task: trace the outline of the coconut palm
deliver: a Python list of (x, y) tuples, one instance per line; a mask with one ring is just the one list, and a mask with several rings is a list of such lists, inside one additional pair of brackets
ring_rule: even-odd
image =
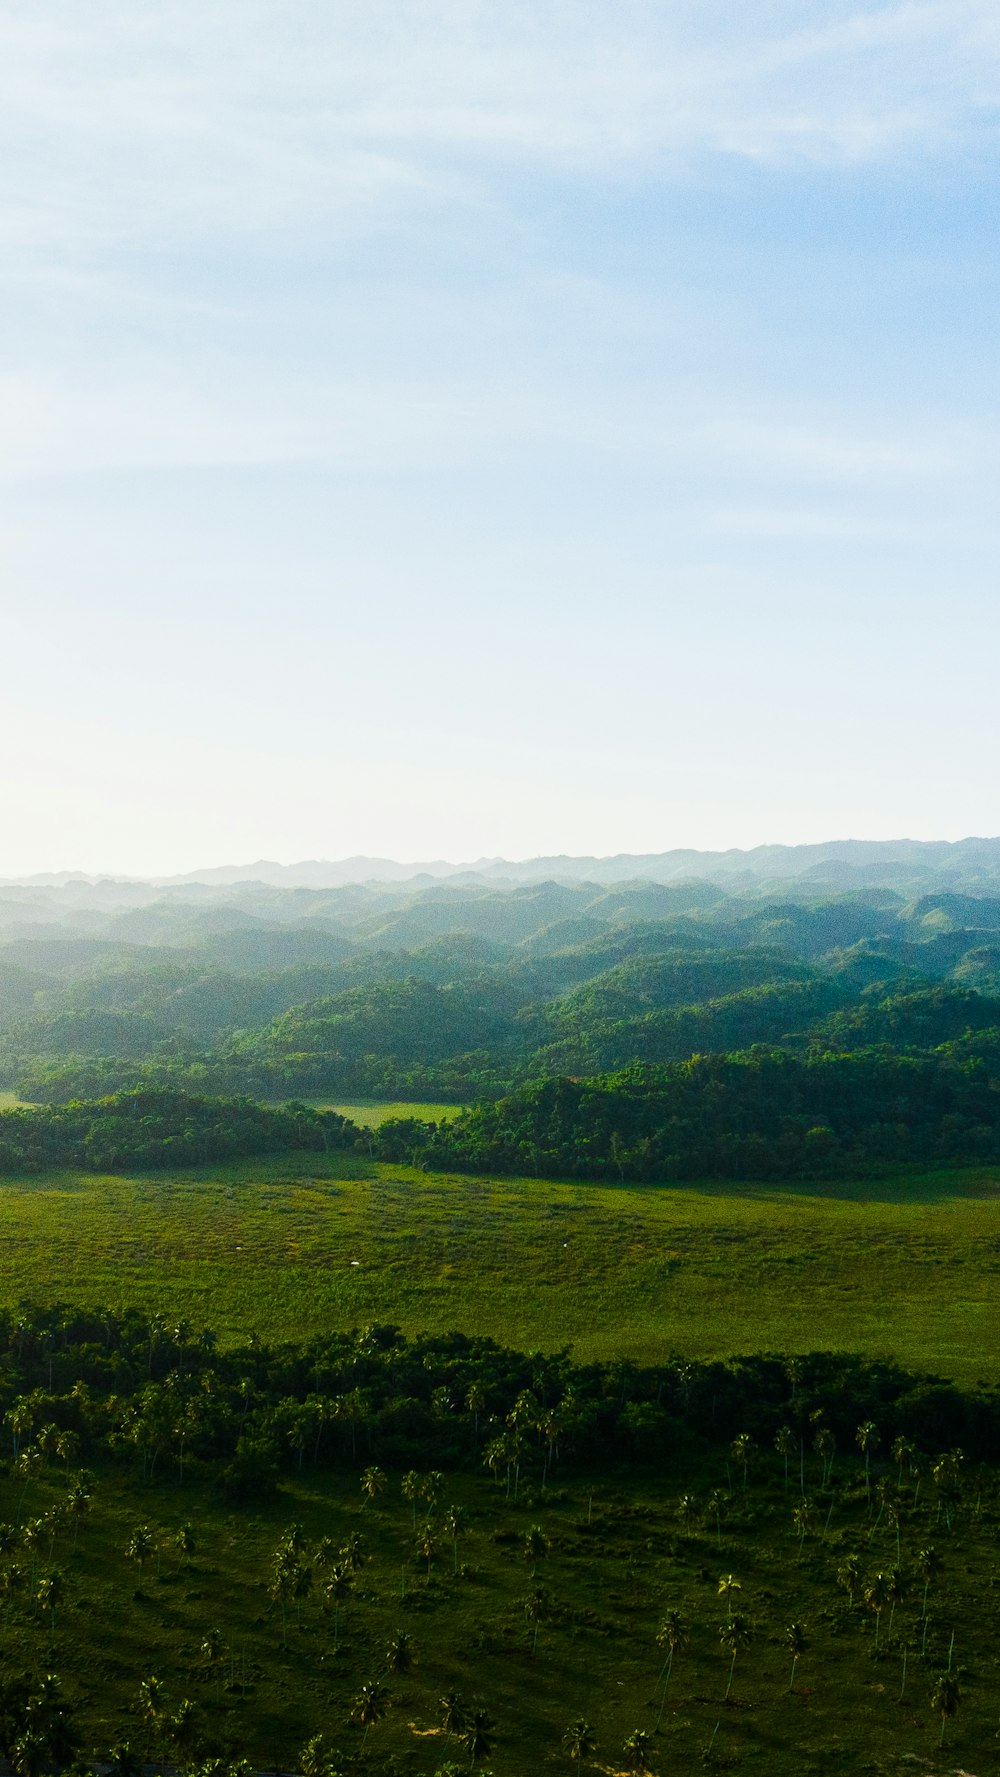
[(337, 1564), (332, 1569), (323, 1589), (326, 1605), (334, 1610), (334, 1648), (338, 1646), (340, 1608), (350, 1593), (353, 1583), (352, 1577), (344, 1564)]
[(853, 1609), (854, 1595), (858, 1585), (860, 1574), (860, 1558), (855, 1552), (846, 1557), (838, 1568), (836, 1576), (837, 1584), (848, 1593), (849, 1604)]
[(941, 1729), (939, 1745), (943, 1745), (946, 1722), (956, 1714), (961, 1696), (960, 1686), (957, 1677), (950, 1672), (938, 1676), (931, 1699), (931, 1708), (941, 1716)]
[(809, 1644), (802, 1624), (796, 1621), (788, 1625), (785, 1630), (785, 1641), (791, 1656), (791, 1671), (789, 1687), (789, 1694), (793, 1689), (797, 1662)]
[(536, 1586), (523, 1603), (524, 1612), (528, 1620), (533, 1626), (533, 1635), (530, 1655), (535, 1655), (539, 1626), (551, 1616), (549, 1596), (543, 1588)]
[(392, 1638), (386, 1651), (386, 1666), (389, 1671), (395, 1673), (404, 1673), (410, 1670), (413, 1664), (413, 1654), (410, 1636), (404, 1631), (397, 1631)]
[(449, 1739), (462, 1733), (468, 1723), (468, 1711), (465, 1703), (460, 1694), (456, 1692), (448, 1692), (440, 1700), (441, 1721), (443, 1730)]
[(742, 1433), (735, 1438), (731, 1446), (731, 1453), (734, 1459), (741, 1464), (743, 1476), (742, 1490), (746, 1494), (748, 1481), (748, 1472), (750, 1460), (755, 1447), (752, 1438), (747, 1433)]
[(446, 1509), (442, 1520), (446, 1533), (451, 1536), (453, 1548), (453, 1573), (458, 1574), (458, 1542), (464, 1525), (464, 1511), (462, 1507), (453, 1504)]
[(57, 1568), (41, 1578), (36, 1589), (36, 1598), (40, 1609), (49, 1616), (49, 1648), (50, 1654), (54, 1643), (57, 1607), (64, 1593), (65, 1583), (62, 1574)]
[(360, 1483), (362, 1492), (367, 1503), (374, 1503), (384, 1493), (387, 1483), (386, 1471), (375, 1465), (368, 1467), (362, 1474)]
[(865, 1458), (865, 1466), (864, 1470), (866, 1489), (870, 1501), (870, 1460), (872, 1452), (878, 1447), (879, 1439), (877, 1428), (872, 1421), (864, 1421), (858, 1426), (856, 1434), (856, 1441)]
[(720, 1576), (717, 1589), (717, 1596), (725, 1597), (727, 1605), (727, 1620), (732, 1619), (732, 1602), (733, 1594), (742, 1591), (741, 1583), (731, 1573)]
[(189, 1762), (200, 1737), (197, 1705), (189, 1699), (183, 1699), (175, 1714), (169, 1719), (168, 1726), (169, 1735), (180, 1757), (182, 1765)]
[(623, 1746), (623, 1757), (626, 1762), (626, 1768), (637, 1773), (648, 1774), (652, 1772), (653, 1743), (652, 1736), (649, 1731), (641, 1728), (635, 1730), (626, 1737)]
[(896, 1606), (903, 1597), (905, 1588), (905, 1577), (901, 1569), (897, 1566), (889, 1570), (887, 1577), (887, 1591), (890, 1607), (890, 1615), (887, 1630), (887, 1635), (891, 1643), (893, 1620)]
[(299, 1754), (298, 1769), (302, 1777), (334, 1777), (332, 1754), (327, 1751), (322, 1736), (318, 1735), (309, 1741)]
[(918, 1575), (924, 1582), (924, 1586), (921, 1613), (922, 1620), (926, 1620), (928, 1593), (931, 1580), (941, 1569), (941, 1558), (932, 1544), (928, 1545), (917, 1552), (914, 1564)]
[(157, 1676), (151, 1676), (139, 1684), (139, 1709), (150, 1731), (150, 1750), (160, 1737), (166, 1709), (167, 1699), (162, 1682)]
[(427, 1578), (430, 1579), (432, 1559), (437, 1549), (437, 1539), (429, 1523), (425, 1523), (418, 1536), (417, 1541), (418, 1552), (427, 1563)]
[(364, 1747), (370, 1728), (378, 1724), (387, 1712), (390, 1697), (385, 1687), (379, 1681), (371, 1681), (362, 1685), (353, 1705), (351, 1713), (353, 1719), (363, 1726), (362, 1748)]
[(549, 1541), (540, 1525), (531, 1525), (524, 1538), (522, 1552), (524, 1560), (532, 1563), (532, 1576), (535, 1572), (538, 1560), (543, 1558), (549, 1552)]
[(591, 1725), (581, 1717), (572, 1723), (562, 1736), (562, 1745), (569, 1755), (576, 1763), (578, 1772), (582, 1769), (584, 1757), (590, 1757), (596, 1750), (597, 1743)]
[(731, 1690), (737, 1654), (749, 1645), (751, 1640), (751, 1631), (749, 1623), (745, 1617), (738, 1614), (730, 1617), (720, 1630), (720, 1643), (726, 1651), (731, 1653), (731, 1662), (728, 1682), (724, 1700), (728, 1701)]
[(140, 1525), (133, 1532), (125, 1548), (125, 1555), (137, 1564), (142, 1574), (146, 1562), (154, 1550), (155, 1545), (152, 1534), (148, 1526)]
[(876, 1615), (875, 1647), (878, 1648), (881, 1616), (890, 1599), (890, 1591), (888, 1577), (884, 1572), (878, 1572), (864, 1588), (864, 1598), (867, 1605)]
[(726, 1495), (722, 1489), (714, 1489), (708, 1497), (707, 1508), (715, 1518), (717, 1535), (717, 1547), (721, 1547), (721, 1515), (726, 1503)]
[(783, 1458), (784, 1466), (784, 1489), (787, 1494), (789, 1474), (788, 1469), (789, 1459), (795, 1449), (795, 1438), (792, 1429), (785, 1424), (776, 1433), (774, 1441), (774, 1447), (778, 1455)]
[(656, 1724), (658, 1729), (662, 1716), (675, 1652), (686, 1645), (687, 1635), (681, 1614), (674, 1608), (666, 1612), (657, 1631), (656, 1638), (658, 1646), (666, 1649), (666, 1655), (659, 1676), (664, 1681)]
[(815, 1527), (816, 1519), (816, 1513), (815, 1508), (810, 1500), (803, 1498), (793, 1510), (792, 1515), (793, 1524), (798, 1533), (799, 1543), (799, 1554), (801, 1558), (805, 1535)]
[(487, 1711), (479, 1707), (469, 1715), (458, 1734), (459, 1739), (470, 1758), (470, 1766), (474, 1768), (478, 1760), (488, 1755), (492, 1751), (495, 1740), (495, 1732), (493, 1722)]

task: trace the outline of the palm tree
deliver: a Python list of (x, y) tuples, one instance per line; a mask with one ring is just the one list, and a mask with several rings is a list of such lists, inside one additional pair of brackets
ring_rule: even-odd
[(734, 1593), (738, 1593), (742, 1588), (741, 1584), (731, 1573), (720, 1576), (717, 1589), (717, 1596), (724, 1596), (727, 1603), (727, 1621), (732, 1619), (732, 1597)]
[(623, 1743), (623, 1757), (627, 1762), (627, 1768), (637, 1773), (648, 1774), (652, 1772), (653, 1741), (649, 1731), (639, 1728), (629, 1734)]
[(784, 1462), (784, 1489), (787, 1494), (788, 1488), (788, 1469), (789, 1457), (794, 1453), (795, 1445), (794, 1433), (789, 1426), (785, 1425), (779, 1428), (774, 1440), (774, 1448)]
[(142, 1762), (128, 1741), (117, 1743), (110, 1748), (107, 1764), (108, 1777), (142, 1777)]
[(125, 1548), (125, 1555), (139, 1566), (141, 1575), (144, 1570), (145, 1563), (154, 1550), (154, 1542), (152, 1534), (148, 1526), (137, 1526)]
[(352, 1709), (352, 1718), (365, 1728), (361, 1744), (363, 1750), (370, 1728), (382, 1720), (388, 1709), (388, 1693), (385, 1687), (377, 1680), (362, 1685)]
[(793, 1524), (798, 1532), (799, 1540), (799, 1555), (801, 1559), (805, 1535), (814, 1528), (816, 1519), (815, 1508), (810, 1500), (803, 1498), (793, 1510), (792, 1516)]
[(464, 1511), (462, 1507), (452, 1504), (446, 1510), (443, 1517), (443, 1524), (446, 1531), (452, 1538), (453, 1550), (453, 1573), (457, 1575), (458, 1569), (458, 1541), (464, 1524)]
[(62, 1573), (58, 1570), (53, 1570), (39, 1580), (36, 1592), (36, 1596), (40, 1609), (48, 1612), (50, 1629), (49, 1650), (51, 1655), (55, 1636), (56, 1610), (64, 1591), (64, 1581)]
[(167, 1699), (162, 1682), (157, 1676), (151, 1676), (139, 1684), (139, 1704), (140, 1710), (150, 1730), (150, 1752), (161, 1734)]
[(541, 1623), (547, 1621), (551, 1613), (549, 1597), (544, 1588), (536, 1586), (533, 1591), (524, 1601), (523, 1608), (529, 1623), (533, 1624), (533, 1635), (531, 1649), (532, 1658), (536, 1651), (538, 1632)]
[(715, 1518), (717, 1534), (717, 1547), (721, 1547), (721, 1515), (726, 1502), (726, 1495), (722, 1489), (714, 1489), (708, 1497), (707, 1508)]
[(893, 1619), (896, 1606), (903, 1596), (905, 1588), (905, 1579), (902, 1571), (898, 1566), (889, 1570), (887, 1577), (887, 1593), (890, 1605), (890, 1615), (887, 1631), (887, 1635), (891, 1643)]
[(182, 1764), (188, 1764), (199, 1738), (198, 1713), (196, 1704), (185, 1698), (179, 1705), (176, 1713), (168, 1723), (170, 1737), (180, 1756)]
[(387, 1477), (384, 1470), (376, 1466), (370, 1466), (363, 1473), (361, 1477), (361, 1489), (366, 1501), (373, 1504), (385, 1490), (387, 1483)]
[(848, 1593), (849, 1604), (853, 1609), (854, 1595), (858, 1583), (860, 1571), (860, 1558), (855, 1552), (846, 1557), (838, 1569), (836, 1576), (837, 1584)]
[(427, 1578), (430, 1579), (432, 1560), (437, 1548), (437, 1540), (428, 1522), (419, 1534), (417, 1544), (419, 1554), (427, 1561)]
[(879, 1643), (879, 1634), (881, 1615), (890, 1598), (889, 1582), (885, 1573), (879, 1571), (864, 1588), (864, 1599), (869, 1608), (875, 1613), (876, 1619), (875, 1646), (877, 1651)]
[(864, 1471), (866, 1488), (870, 1503), (870, 1459), (872, 1451), (878, 1448), (879, 1438), (877, 1428), (871, 1420), (860, 1423), (856, 1433), (856, 1441), (865, 1458), (865, 1467)]
[(338, 1646), (340, 1607), (348, 1596), (353, 1584), (352, 1577), (344, 1564), (337, 1564), (332, 1569), (324, 1588), (324, 1596), (328, 1606), (332, 1607), (334, 1614), (334, 1648)]
[(662, 1715), (675, 1652), (687, 1643), (687, 1634), (681, 1615), (675, 1608), (666, 1612), (657, 1631), (656, 1639), (658, 1646), (666, 1648), (667, 1652), (659, 1677), (664, 1682), (656, 1725), (658, 1729)]
[(298, 1769), (302, 1777), (335, 1777), (332, 1761), (332, 1756), (326, 1749), (322, 1736), (318, 1735), (309, 1741), (299, 1754)]
[(749, 1434), (743, 1433), (737, 1436), (731, 1445), (731, 1453), (734, 1459), (742, 1464), (743, 1476), (743, 1492), (746, 1493), (747, 1489), (749, 1463), (754, 1447), (753, 1441)]
[(822, 1462), (821, 1486), (825, 1487), (831, 1479), (833, 1463), (837, 1447), (836, 1438), (830, 1427), (822, 1426), (817, 1432), (812, 1446)]
[(416, 1527), (416, 1503), (421, 1491), (421, 1479), (417, 1471), (410, 1470), (402, 1476), (401, 1489), (404, 1498), (411, 1503), (412, 1511), (412, 1525), (415, 1532)]
[(474, 1444), (478, 1444), (479, 1415), (486, 1407), (486, 1390), (482, 1382), (474, 1381), (469, 1387), (466, 1394), (466, 1407), (473, 1416), (474, 1422)]
[(441, 1720), (443, 1729), (448, 1737), (460, 1735), (468, 1725), (468, 1710), (459, 1692), (448, 1692), (440, 1700)]
[(789, 1694), (793, 1690), (795, 1674), (798, 1660), (809, 1644), (803, 1626), (800, 1622), (793, 1622), (785, 1628), (785, 1640), (792, 1657), (791, 1672), (789, 1687)]
[(730, 1617), (720, 1630), (720, 1642), (724, 1649), (732, 1655), (728, 1683), (724, 1701), (728, 1701), (730, 1695), (737, 1654), (750, 1644), (751, 1632), (749, 1623), (745, 1617), (737, 1614)]
[(914, 1564), (919, 1577), (924, 1581), (924, 1585), (921, 1615), (922, 1620), (926, 1621), (928, 1592), (931, 1579), (941, 1570), (941, 1559), (933, 1545), (929, 1545), (918, 1551)]
[(941, 1729), (939, 1745), (943, 1745), (946, 1722), (956, 1714), (961, 1696), (960, 1686), (957, 1677), (949, 1672), (938, 1676), (931, 1699), (931, 1708), (941, 1716)]
[(470, 1765), (473, 1769), (478, 1760), (488, 1755), (492, 1751), (495, 1739), (495, 1732), (492, 1720), (485, 1709), (477, 1708), (468, 1718), (458, 1734), (459, 1740), (470, 1757)]
[(531, 1526), (525, 1534), (522, 1551), (524, 1560), (532, 1562), (532, 1576), (534, 1576), (538, 1560), (542, 1558), (549, 1552), (549, 1542), (541, 1526), (536, 1524)]
[(413, 1664), (412, 1644), (409, 1635), (403, 1631), (397, 1631), (390, 1642), (386, 1655), (386, 1664), (389, 1671), (396, 1673), (404, 1673), (410, 1670)]
[(596, 1750), (597, 1743), (591, 1725), (581, 1716), (562, 1735), (562, 1743), (569, 1756), (576, 1761), (578, 1773), (582, 1768), (584, 1757), (590, 1757)]

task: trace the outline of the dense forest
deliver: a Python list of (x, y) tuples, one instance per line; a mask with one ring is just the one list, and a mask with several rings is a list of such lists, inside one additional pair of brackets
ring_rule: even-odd
[[(885, 886), (841, 893), (727, 892), (714, 883), (616, 885), (556, 882), (278, 890), (256, 885), (204, 904), (184, 896), (87, 910), (100, 935), (81, 936), (82, 911), (69, 903), (45, 924), (13, 919), (21, 904), (0, 890), (0, 1084), (51, 1113), (0, 1124), (0, 1165), (73, 1164), (167, 1164), (171, 1152), (192, 1160), (334, 1139), (334, 1125), (300, 1109), (278, 1114), (261, 1108), (267, 1102), (406, 1098), (473, 1107), (452, 1126), (384, 1125), (375, 1142), (342, 1129), (338, 1141), (363, 1140), (382, 1157), (439, 1166), (587, 1177), (659, 1178), (792, 1176), (902, 1162), (960, 1162), (995, 1158), (1000, 1140), (1000, 899), (946, 891), (906, 899)], [(114, 1104), (55, 1117), (58, 1106)]]

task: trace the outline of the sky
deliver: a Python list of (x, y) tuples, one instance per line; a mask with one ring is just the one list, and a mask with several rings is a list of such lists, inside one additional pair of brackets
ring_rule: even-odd
[(462, 860), (876, 837), (950, 838), (1000, 832), (998, 745), (1000, 11), (992, 0), (867, 4), (659, 0), (460, 0), (157, 0), (9, 0), (0, 13), (0, 591), (3, 649), (0, 876), (68, 868), (156, 874), (243, 860), (373, 856)]

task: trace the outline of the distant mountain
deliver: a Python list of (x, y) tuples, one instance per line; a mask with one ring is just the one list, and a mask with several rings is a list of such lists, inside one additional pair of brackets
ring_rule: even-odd
[(76, 871), (0, 880), (0, 888), (93, 903), (143, 905), (155, 892), (244, 891), (256, 885), (279, 890), (331, 890), (359, 884), (385, 884), (415, 892), (439, 882), (469, 889), (480, 883), (496, 889), (543, 883), (608, 887), (639, 880), (652, 885), (700, 884), (716, 884), (730, 893), (795, 885), (815, 893), (886, 888), (910, 899), (935, 892), (985, 894), (1000, 891), (1000, 838), (971, 837), (957, 841), (875, 841), (841, 840), (805, 845), (772, 845), (712, 852), (684, 848), (644, 854), (617, 854), (610, 857), (554, 855), (516, 861), (493, 857), (456, 865), (442, 860), (409, 863), (359, 855), (337, 861), (309, 860), (287, 865), (268, 860), (207, 868), (176, 876), (139, 879), (89, 877)]

